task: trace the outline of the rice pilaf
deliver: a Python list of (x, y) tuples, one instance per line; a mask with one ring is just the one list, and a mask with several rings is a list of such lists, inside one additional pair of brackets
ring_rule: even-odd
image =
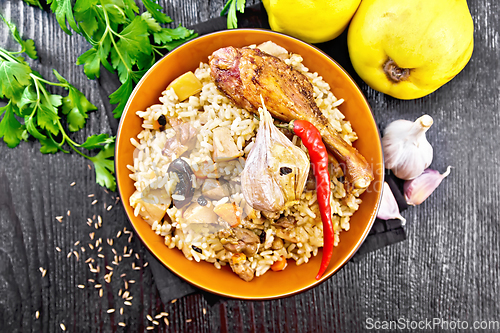
[[(273, 264), (285, 258), (294, 260), (297, 265), (307, 263), (323, 244), (323, 229), (315, 191), (307, 186), (302, 193), (299, 203), (278, 213), (265, 213), (249, 209), (241, 192), (239, 177), (245, 166), (245, 159), (254, 145), (259, 122), (255, 116), (244, 109), (236, 107), (226, 96), (219, 91), (211, 78), (209, 64), (202, 62), (193, 74), (203, 83), (201, 91), (180, 102), (173, 89), (163, 91), (159, 104), (152, 105), (145, 111), (138, 111), (137, 115), (143, 119), (143, 130), (131, 142), (137, 148), (134, 154), (134, 164), (129, 166), (130, 176), (135, 182), (136, 191), (129, 200), (136, 216), (141, 215), (156, 233), (164, 238), (166, 247), (180, 249), (188, 260), (212, 262), (216, 268), (231, 264), (235, 254), (227, 249), (224, 232), (231, 229), (231, 225), (219, 217), (215, 228), (200, 222), (191, 223), (184, 218), (186, 207), (178, 209), (171, 204), (171, 199), (181, 200), (186, 198), (173, 194), (179, 180), (175, 173), (167, 171), (172, 161), (179, 157), (190, 165), (195, 175), (190, 178), (195, 192), (190, 202), (203, 201), (204, 207), (212, 209), (231, 203), (244, 208), (237, 227), (252, 232), (257, 238), (255, 253), (244, 257), (255, 276), (260, 276), (269, 270)], [(337, 107), (344, 101), (333, 96), (328, 84), (316, 73), (311, 73), (302, 63), (302, 56), (295, 54), (283, 53), (278, 56), (289, 65), (306, 75), (313, 85), (315, 102), (343, 139), (350, 144), (358, 137)], [(332, 193), (331, 203), (336, 247), (340, 240), (339, 235), (342, 230), (349, 230), (349, 219), (362, 201), (355, 195), (347, 195), (342, 181), (332, 176), (330, 185)], [(228, 128), (241, 157), (214, 163), (212, 158), (214, 150), (220, 144), (213, 134), (215, 128)], [(189, 124), (196, 141), (191, 148), (180, 156), (172, 155), (166, 156), (164, 151), (166, 143), (179, 134), (178, 124)], [(218, 200), (207, 198), (202, 193), (203, 183), (211, 179), (226, 183), (231, 190), (228, 195)], [(297, 136), (293, 135), (290, 140), (307, 153), (306, 149)], [(165, 218), (154, 218), (151, 211), (158, 208)], [(168, 121), (158, 129), (158, 120)], [(281, 223), (284, 217), (289, 223)]]

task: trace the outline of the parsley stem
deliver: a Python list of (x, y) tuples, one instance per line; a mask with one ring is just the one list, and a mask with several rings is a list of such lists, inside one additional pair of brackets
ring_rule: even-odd
[[(114, 47), (117, 54), (126, 68), (128, 73), (128, 76), (130, 76), (132, 71), (127, 65), (117, 45), (114, 37), (110, 37), (111, 41)], [(103, 34), (103, 39), (104, 37), (108, 31), (113, 35), (119, 38), (121, 38), (120, 34), (116, 33), (113, 29), (110, 28), (110, 24), (109, 19), (107, 12), (103, 6), (103, 12), (105, 16), (106, 28), (105, 34)]]
[[(63, 142), (62, 140), (61, 145), (65, 142), (66, 142), (74, 149), (75, 149), (74, 146), (78, 147), (82, 146), (81, 145), (72, 140), (66, 133), (60, 121), (58, 119), (58, 126), (60, 130), (63, 137)], [(87, 157), (86, 155), (80, 154), (83, 156)]]
[(49, 85), (55, 86), (59, 86), (67, 89), (69, 88), (67, 83), (57, 83), (49, 81), (37, 76), (32, 73), (30, 73), (30, 75), (34, 80), (39, 81), (45, 83)]
[(163, 53), (158, 50), (158, 49), (163, 48), (167, 48), (165, 47), (160, 47), (152, 46), (153, 51), (154, 51), (159, 55), (163, 57), (164, 55)]
[(10, 62), (15, 62), (19, 63), (21, 62), (17, 59), (11, 56), (12, 52), (10, 52), (0, 47), (0, 55), (4, 57), (4, 58)]
[(63, 145), (65, 141), (64, 137), (60, 143), (56, 141), (50, 132), (49, 132), (47, 133), (53, 142), (56, 143), (58, 149), (63, 152), (65, 153), (69, 153), (70, 152), (62, 148), (62, 144)]
[(66, 133), (60, 121), (58, 119), (58, 126), (63, 137), (63, 139), (61, 143), (60, 142), (61, 147), (64, 143), (65, 142), (76, 152), (82, 156), (88, 159), (90, 159), (90, 157), (86, 155), (77, 149), (76, 147), (79, 147), (80, 145), (72, 140)]

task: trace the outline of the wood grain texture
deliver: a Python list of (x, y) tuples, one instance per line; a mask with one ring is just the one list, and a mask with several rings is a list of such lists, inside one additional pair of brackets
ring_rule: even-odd
[[(456, 78), (429, 96), (413, 101), (397, 100), (372, 90), (354, 73), (347, 58), (337, 59), (354, 77), (367, 97), (381, 130), (394, 119), (415, 119), (426, 112), (436, 120), (427, 137), (436, 149), (432, 168), (444, 171), (448, 165), (453, 166), (451, 174), (431, 197), (420, 206), (406, 210), (408, 240), (367, 255), (359, 261), (349, 263), (338, 273), (320, 286), (295, 296), (279, 300), (256, 302), (224, 299), (212, 306), (201, 294), (190, 295), (168, 304), (162, 304), (145, 257), (147, 251), (137, 238), (123, 232), (133, 229), (116, 200), (116, 193), (107, 193), (95, 183), (94, 171), (89, 169), (85, 160), (75, 154), (42, 155), (36, 142), (24, 142), (13, 150), (0, 142), (0, 332), (61, 332), (61, 322), (69, 332), (143, 332), (151, 325), (160, 332), (365, 332), (367, 318), (378, 320), (422, 320), (435, 318), (466, 321), (500, 321), (500, 247), (499, 242), (500, 130), (500, 32), (499, 5), (496, 0), (468, 2), (475, 24), (475, 49), (471, 61)], [(68, 36), (58, 26), (53, 14), (29, 6), (19, 0), (0, 1), (0, 12), (17, 25), (23, 38), (33, 38), (41, 59), (30, 62), (44, 77), (54, 79), (50, 71), (54, 68), (85, 94), (100, 110), (91, 114), (84, 130), (73, 137), (80, 142), (93, 133), (116, 133), (117, 121), (112, 118), (107, 96), (117, 78), (105, 77), (98, 81), (89, 81), (75, 61), (89, 46), (81, 36)], [(188, 26), (218, 16), (224, 0), (204, 0), (192, 1), (168, 0), (160, 2), (176, 23)], [(0, 30), (1, 46), (16, 47), (2, 24)], [(170, 314), (154, 324), (147, 318), (163, 312)], [(84, 261), (93, 258), (93, 266), (102, 268), (95, 274)], [(128, 290), (132, 306), (126, 305), (122, 293)], [(111, 284), (103, 280), (110, 271), (105, 266), (112, 267)], [(119, 265), (113, 265), (115, 251), (122, 259)], [(341, 36), (337, 47), (345, 47), (345, 38)], [(131, 257), (124, 257), (124, 247), (132, 251)], [(103, 227), (94, 228), (100, 217)], [(43, 278), (40, 268), (47, 271)], [(55, 219), (63, 215), (61, 223)], [(95, 244), (100, 237), (103, 244)]]

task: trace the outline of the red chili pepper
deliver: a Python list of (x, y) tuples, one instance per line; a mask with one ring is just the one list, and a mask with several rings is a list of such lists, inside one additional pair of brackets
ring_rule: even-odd
[(328, 170), (328, 154), (325, 146), (321, 138), (321, 135), (317, 128), (309, 122), (304, 120), (293, 120), (288, 126), (302, 141), (304, 145), (308, 150), (312, 164), (316, 183), (317, 198), (319, 206), (323, 227), (324, 242), (322, 259), (320, 269), (316, 277), (318, 281), (327, 268), (329, 264), (333, 251), (334, 233), (331, 215), (330, 197), (331, 193), (330, 186), (330, 178)]

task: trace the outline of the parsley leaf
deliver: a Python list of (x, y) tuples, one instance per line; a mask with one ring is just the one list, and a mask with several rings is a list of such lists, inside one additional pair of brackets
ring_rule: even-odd
[(101, 134), (97, 135), (93, 135), (87, 138), (87, 139), (84, 143), (80, 145), (80, 147), (85, 148), (91, 150), (91, 149), (102, 148), (104, 145), (114, 143), (115, 137), (111, 137), (107, 134)]
[(9, 61), (12, 59), (4, 59), (6, 60), (0, 58), (0, 98), (6, 97), (16, 103), (20, 102), (24, 88), (31, 83), (30, 78), (31, 68), (27, 64), (14, 61)]
[(118, 71), (120, 80), (123, 84), (127, 80), (132, 71), (132, 67), (135, 63), (137, 58), (143, 53), (147, 54), (152, 52), (148, 37), (148, 25), (140, 16), (136, 16), (132, 22), (125, 28), (119, 36), (119, 40), (116, 44), (116, 47), (111, 50), (111, 58), (113, 67)]
[(92, 48), (87, 51), (78, 57), (76, 64), (79, 65), (84, 65), (84, 72), (89, 79), (94, 79), (99, 77), (100, 69), (100, 58), (96, 49)]
[(32, 115), (30, 116), (26, 116), (24, 119), (25, 125), (28, 132), (30, 134), (34, 137), (39, 140), (45, 140), (47, 137), (41, 133), (40, 132), (37, 128), (36, 126), (34, 117)]
[(157, 20), (155, 20), (150, 12), (145, 12), (141, 14), (141, 18), (147, 23), (149, 32), (157, 32), (161, 30), (162, 28)]
[(49, 131), (55, 135), (59, 134), (59, 129), (58, 125), (60, 117), (50, 108), (43, 104), (38, 107), (36, 118), (37, 123), (40, 128), (45, 129)]
[[(114, 168), (112, 159), (114, 152), (114, 137), (110, 138), (107, 134), (91, 136), (81, 145), (72, 140), (66, 132), (61, 122), (61, 116), (66, 116), (69, 132), (77, 131), (84, 126), (88, 117), (88, 112), (97, 108), (89, 102), (86, 97), (55, 70), (53, 72), (59, 82), (52, 82), (45, 79), (25, 62), (24, 58), (16, 55), (23, 52), (31, 56), (36, 55), (34, 45), (25, 41), (19, 36), (17, 28), (11, 23), (3, 19), (22, 48), (22, 52), (13, 52), (0, 47), (0, 97), (9, 99), (7, 106), (0, 108), (0, 137), (11, 148), (18, 146), (21, 140), (27, 140), (30, 134), (41, 143), (40, 152), (45, 154), (59, 152), (70, 153), (62, 147), (66, 145), (82, 156), (92, 161), (96, 166), (96, 181), (103, 186), (106, 186), (114, 191), (117, 187), (114, 178)], [(51, 93), (47, 90), (47, 86), (57, 86), (68, 90), (68, 95), (64, 97), (60, 95)], [(80, 149), (98, 149), (99, 153), (93, 157), (86, 156)], [(132, 71), (131, 79), (137, 75)], [(22, 117), (21, 122), (16, 116)], [(64, 4), (63, 0), (57, 3)]]
[(84, 95), (78, 90), (73, 86), (66, 81), (55, 69), (54, 74), (58, 79), (61, 84), (66, 84), (69, 90), (68, 96), (64, 97), (62, 100), (62, 113), (67, 115), (68, 128), (71, 132), (75, 132), (81, 129), (85, 126), (86, 120), (88, 117), (88, 111), (97, 110), (97, 107), (90, 103)]
[(114, 117), (118, 119), (121, 115), (128, 100), (128, 98), (131, 94), (133, 90), (133, 84), (132, 79), (130, 76), (118, 89), (109, 96), (111, 104), (119, 104), (113, 111)]
[(54, 139), (50, 136), (49, 136), (44, 139), (39, 140), (41, 144), (40, 152), (44, 154), (56, 153), (57, 152), (61, 149), (58, 143), (56, 143)]
[(11, 101), (4, 107), (0, 107), (0, 117), (3, 113), (3, 117), (0, 123), (0, 138), (3, 137), (3, 141), (7, 144), (9, 148), (13, 148), (17, 146), (23, 138), (23, 134), (25, 130), (25, 126), (20, 123), (16, 118), (14, 114), (12, 102)]
[(94, 156), (89, 158), (93, 163), (95, 167), (96, 178), (96, 182), (102, 186), (106, 187), (113, 191), (117, 190), (116, 189), (116, 181), (114, 175), (114, 162), (113, 160), (115, 144), (114, 143), (106, 143), (102, 149), (98, 154)]
[(172, 21), (172, 19), (165, 14), (160, 11), (163, 9), (161, 5), (157, 4), (157, 0), (142, 0), (143, 5), (156, 21), (164, 24), (173, 22)]
[(71, 3), (71, 0), (47, 0), (47, 4), (51, 4), (51, 9), (54, 14), (55, 12), (57, 22), (63, 31), (70, 35), (73, 33), (68, 29), (67, 24), (75, 31), (79, 33), (79, 29), (74, 18), (73, 11)]
[(12, 23), (7, 20), (0, 14), (0, 16), (4, 22), (5, 22), (12, 34), (16, 41), (22, 46), (22, 50), (18, 53), (22, 53), (25, 52), (29, 57), (33, 59), (37, 59), (37, 53), (35, 48), (34, 41), (30, 39), (26, 40), (23, 40), (20, 36), (17, 27)]
[(40, 9), (44, 9), (43, 8), (40, 2), (38, 1), (40, 0), (23, 0), (27, 3), (34, 6), (38, 6)]
[(181, 26), (178, 27), (174, 29), (172, 29), (164, 28), (159, 31), (154, 33), (153, 35), (155, 43), (160, 44), (170, 43), (171, 42), (175, 40), (183, 40), (189, 38), (193, 33), (193, 31), (185, 28)]
[(101, 63), (108, 71), (117, 73), (122, 86), (109, 96), (111, 104), (118, 104), (113, 112), (115, 117), (119, 118), (128, 99), (135, 85), (145, 73), (156, 61), (156, 55), (163, 56), (162, 50), (170, 51), (177, 46), (197, 35), (191, 30), (181, 27), (173, 29), (161, 27), (163, 24), (172, 22), (171, 18), (161, 12), (162, 7), (154, 0), (142, 0), (143, 4), (147, 11), (139, 15), (139, 10), (134, 0), (77, 0), (73, 9), (75, 18), (80, 30), (76, 31), (88, 40), (92, 47), (77, 58), (77, 65), (83, 65), (85, 73), (89, 79), (99, 78)]

